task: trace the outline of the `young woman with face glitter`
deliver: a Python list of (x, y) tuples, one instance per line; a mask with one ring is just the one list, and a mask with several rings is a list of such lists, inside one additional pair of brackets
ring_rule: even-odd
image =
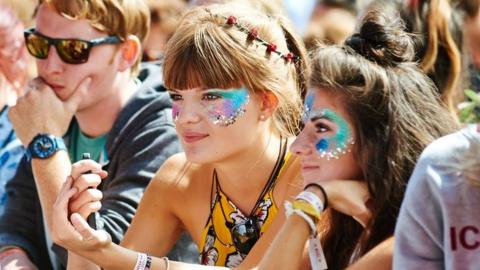
[[(304, 49), (283, 17), (268, 16), (246, 7), (228, 4), (195, 8), (187, 13), (167, 46), (164, 63), (164, 80), (173, 101), (173, 118), (185, 153), (173, 156), (161, 167), (147, 189), (121, 247), (112, 243), (107, 235), (92, 229), (76, 212), (69, 216), (67, 211), (69, 202), (76, 192), (71, 186), (72, 180), (67, 181), (56, 203), (55, 234), (53, 238), (57, 243), (107, 269), (167, 269), (168, 259), (151, 257), (141, 252), (147, 252), (158, 257), (165, 256), (183, 231), (187, 231), (199, 247), (200, 261), (204, 265), (253, 267), (257, 264), (285, 219), (283, 204), (286, 198), (291, 198), (301, 190), (300, 161), (289, 152), (289, 145), (293, 142), (302, 113), (301, 93), (306, 93), (306, 77), (308, 73)], [(94, 170), (90, 161), (77, 163), (72, 170), (73, 180), (85, 171)], [(170, 262), (177, 269), (183, 269), (181, 263)], [(183, 266), (192, 270), (192, 264)]]
[[(404, 32), (401, 21), (372, 10), (364, 18), (359, 31), (340, 46), (320, 47), (313, 53), (312, 74), (306, 100), (303, 129), (290, 149), (301, 157), (302, 172), (306, 188), (287, 208), (288, 219), (261, 264), (265, 269), (283, 269), (286, 264), (293, 270), (300, 264), (307, 239), (316, 255), (310, 257), (314, 269), (322, 269), (325, 261), (329, 269), (344, 269), (352, 265), (381, 242), (393, 235), (394, 228), (406, 185), (418, 158), (425, 146), (436, 138), (452, 131), (455, 127), (453, 119), (440, 103), (434, 85), (412, 60), (414, 53), (411, 38)], [(391, 253), (390, 262), (367, 269), (391, 269)], [(318, 249), (323, 246), (324, 259)]]

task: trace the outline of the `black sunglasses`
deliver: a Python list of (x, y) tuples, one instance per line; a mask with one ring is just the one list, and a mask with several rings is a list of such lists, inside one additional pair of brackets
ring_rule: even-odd
[(35, 57), (41, 59), (47, 59), (51, 45), (54, 45), (60, 58), (66, 63), (71, 64), (78, 64), (87, 63), (91, 49), (95, 46), (105, 44), (117, 44), (122, 42), (120, 38), (116, 36), (108, 36), (87, 41), (88, 40), (72, 39), (61, 39), (51, 38), (35, 31), (36, 29), (32, 28), (24, 31), (26, 46), (30, 54)]
[(239, 252), (243, 254), (248, 254), (252, 248), (258, 240), (260, 236), (260, 234), (257, 223), (254, 219), (247, 218), (236, 224), (228, 223), (227, 225), (230, 229), (233, 242), (234, 245)]

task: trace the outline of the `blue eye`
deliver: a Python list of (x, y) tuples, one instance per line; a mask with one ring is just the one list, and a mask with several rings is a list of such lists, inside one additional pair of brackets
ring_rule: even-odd
[(177, 101), (182, 100), (182, 96), (178, 94), (172, 93), (168, 94), (170, 95), (170, 97), (173, 101)]

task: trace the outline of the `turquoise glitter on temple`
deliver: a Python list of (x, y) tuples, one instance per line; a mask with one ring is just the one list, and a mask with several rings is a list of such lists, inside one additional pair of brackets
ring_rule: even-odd
[(315, 119), (320, 118), (327, 119), (337, 125), (337, 130), (335, 135), (320, 139), (315, 146), (320, 153), (322, 157), (326, 157), (328, 159), (334, 158), (338, 158), (340, 154), (345, 153), (349, 143), (353, 143), (349, 126), (344, 118), (333, 111), (329, 109), (316, 109), (308, 112), (308, 119)]
[(232, 107), (236, 109), (240, 108), (242, 106), (247, 102), (248, 98), (248, 90), (244, 87), (239, 88), (231, 89), (227, 91), (223, 90), (224, 91), (215, 91), (215, 90), (210, 93), (215, 94), (216, 94), (221, 96), (226, 99), (232, 102)]
[[(345, 148), (347, 145), (348, 140), (350, 137), (350, 130), (346, 121), (340, 116), (334, 112), (328, 109), (324, 110), (325, 117), (336, 123), (338, 125), (338, 129), (336, 134), (334, 138), (339, 148)], [(329, 141), (333, 139), (331, 138), (330, 137)]]
[(303, 113), (302, 120), (304, 123), (309, 117), (309, 115), (313, 108), (314, 98), (315, 100), (315, 94), (313, 93), (308, 93), (305, 101)]

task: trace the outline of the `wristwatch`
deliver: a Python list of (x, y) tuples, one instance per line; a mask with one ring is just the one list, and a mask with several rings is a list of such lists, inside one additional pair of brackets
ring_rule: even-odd
[(33, 158), (46, 159), (52, 156), (56, 152), (60, 150), (66, 150), (65, 144), (62, 138), (56, 137), (54, 135), (46, 134), (37, 134), (33, 139), (28, 146), (26, 150), (26, 154), (27, 160), (31, 160)]

